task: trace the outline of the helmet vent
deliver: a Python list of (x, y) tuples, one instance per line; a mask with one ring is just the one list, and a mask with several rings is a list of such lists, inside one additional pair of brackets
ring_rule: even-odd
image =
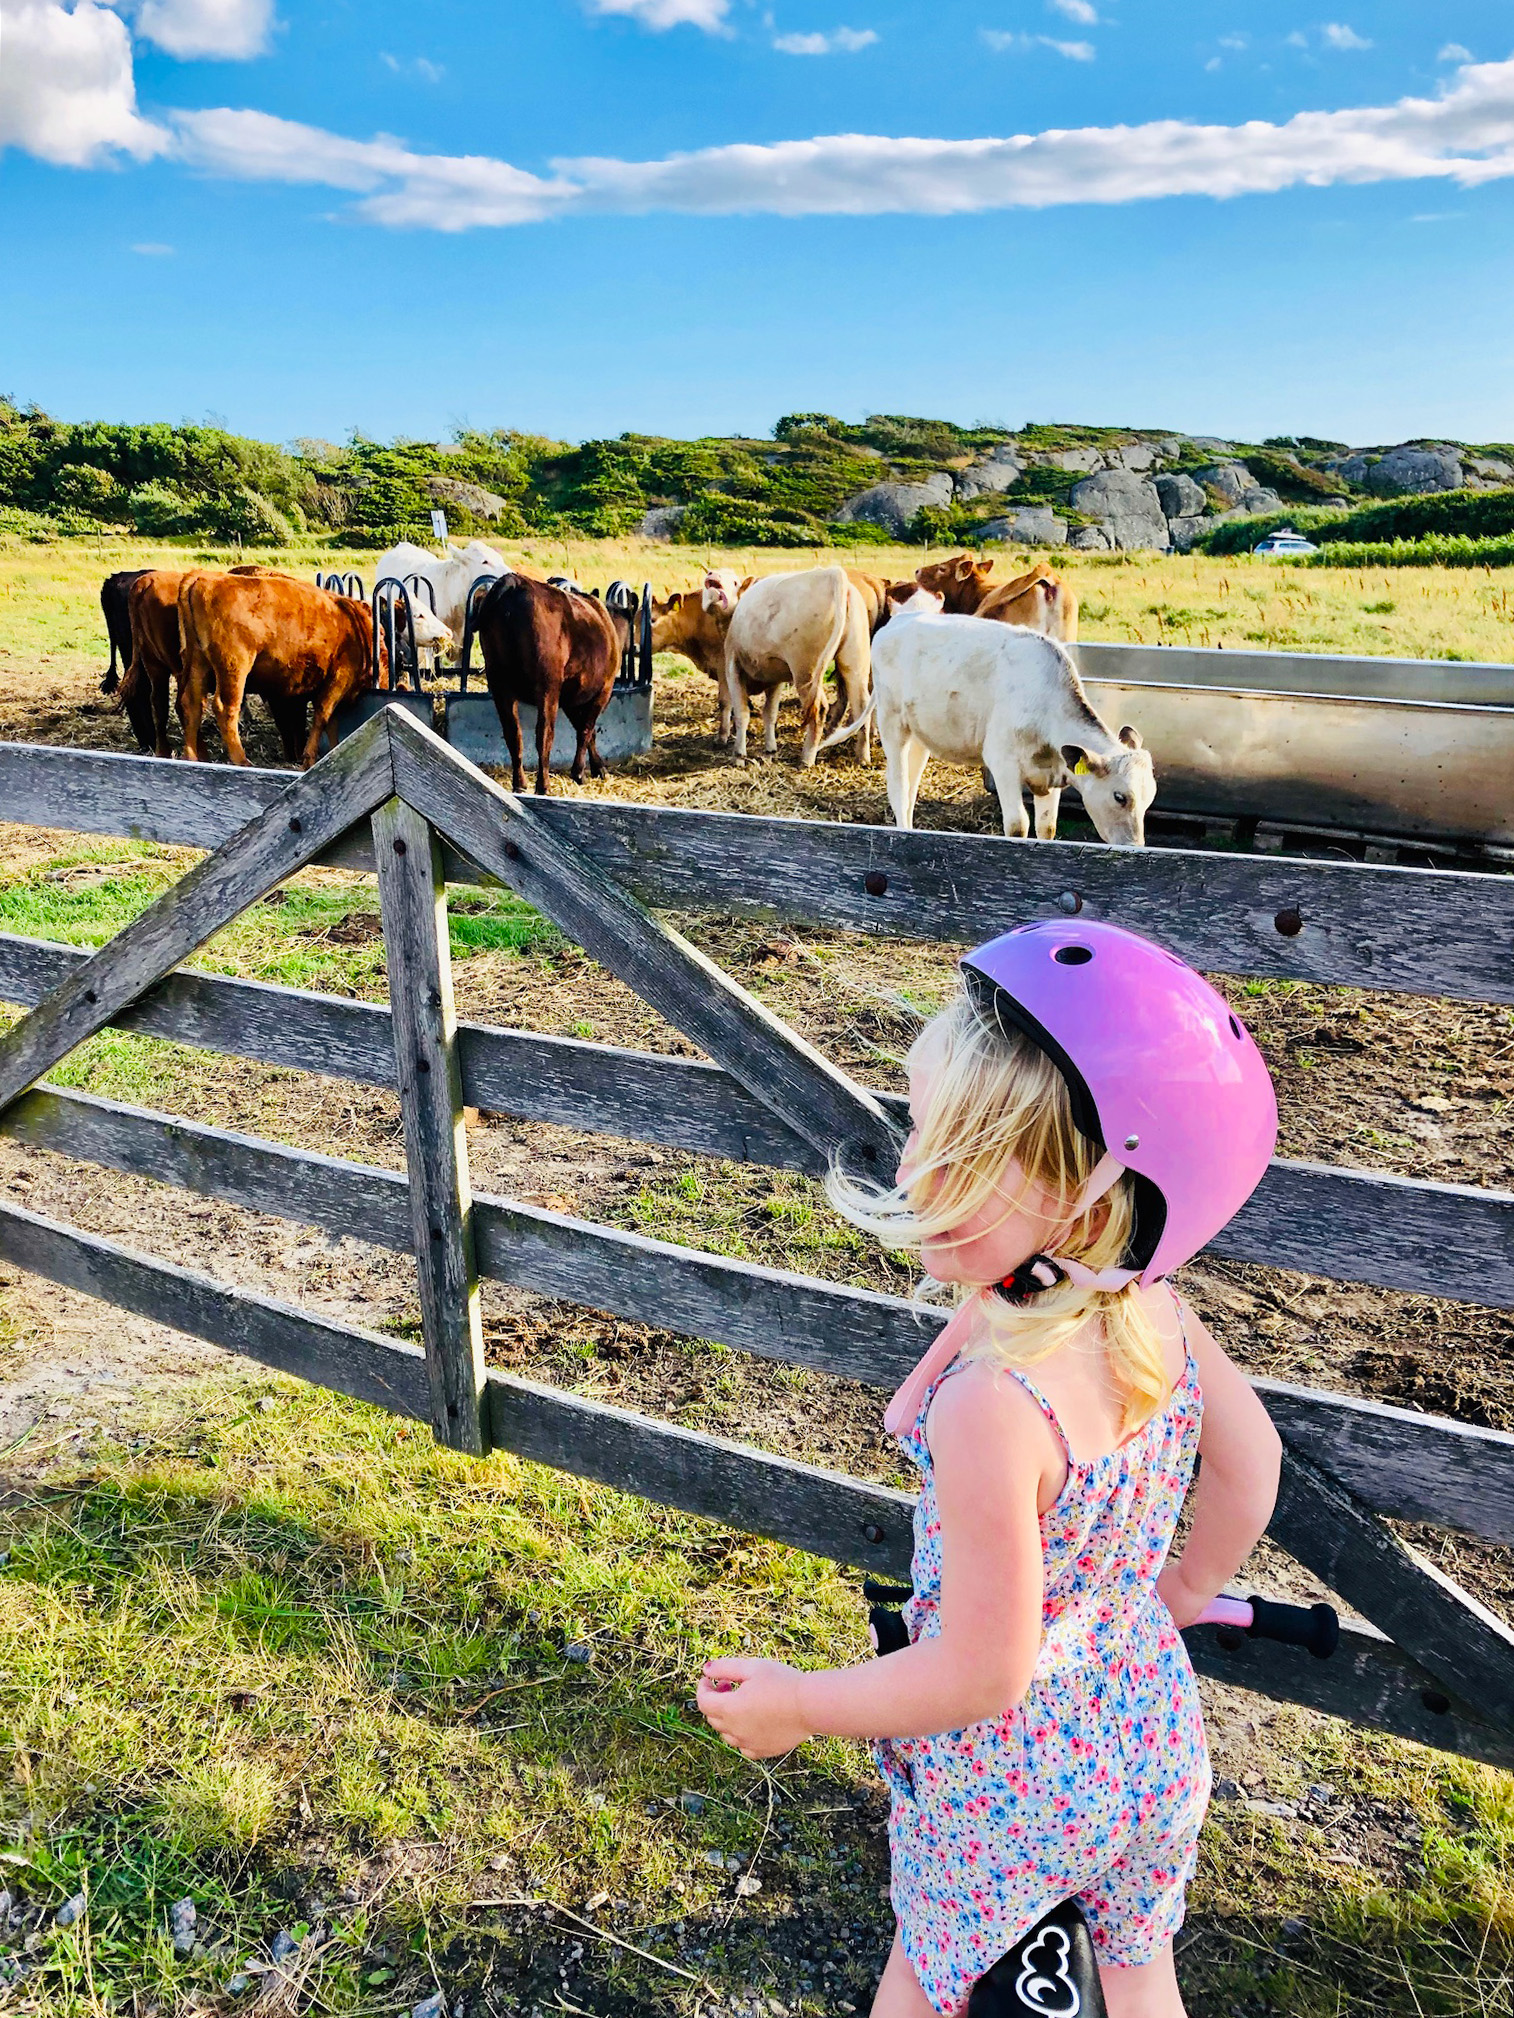
[(1078, 966), (1089, 963), (1094, 957), (1092, 950), (1085, 946), (1075, 944), (1059, 947), (1052, 956), (1056, 962), (1070, 966)]

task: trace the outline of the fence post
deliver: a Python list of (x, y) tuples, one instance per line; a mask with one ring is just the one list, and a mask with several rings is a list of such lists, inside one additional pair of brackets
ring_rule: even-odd
[(411, 1212), (434, 1429), (438, 1442), (473, 1455), (484, 1455), (490, 1446), (485, 1409), (485, 1372), (473, 1223), (441, 852), (428, 821), (397, 798), (375, 811), (372, 826), (387, 959), (396, 1067), (406, 1146)]

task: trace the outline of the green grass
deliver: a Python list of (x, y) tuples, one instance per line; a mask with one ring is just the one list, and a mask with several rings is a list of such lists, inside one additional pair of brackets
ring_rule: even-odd
[[(0, 1719), (13, 1772), (1, 1802), (14, 1846), (3, 1875), (27, 1906), (45, 1908), (40, 1959), (48, 2013), (125, 2008), (128, 1995), (208, 1993), (322, 1900), (331, 1941), (315, 1972), (325, 2010), (384, 2009), (366, 1979), (391, 1968), (410, 1996), (429, 1989), (427, 1951), (454, 1953), (473, 1896), (530, 1893), (578, 1908), (597, 1892), (620, 1899), (654, 1948), (671, 1899), (679, 1916), (720, 1918), (732, 1884), (708, 1853), (749, 1861), (765, 1831), (770, 1777), (715, 1743), (687, 1705), (704, 1654), (761, 1640), (811, 1662), (860, 1653), (859, 1609), (830, 1567), (502, 1457), (477, 1465), (437, 1451), (426, 1432), (318, 1392), (280, 1385), (259, 1397), (223, 1382), (138, 1450), (104, 1447), (73, 1478), (12, 1500), (0, 1516)], [(864, 1769), (858, 1748), (827, 1742), (775, 1776), (780, 1800), (801, 1808), (822, 1788), (850, 1804)], [(191, 1895), (218, 1954), (177, 1963), (163, 1932), (169, 1903)], [(829, 1831), (796, 1815), (785, 1854), (823, 1856)], [(81, 1929), (53, 1930), (52, 1910), (81, 1890), (91, 1903)], [(405, 1881), (386, 1893), (374, 1871), (401, 1846)], [(448, 1983), (473, 1970), (453, 1959)]]

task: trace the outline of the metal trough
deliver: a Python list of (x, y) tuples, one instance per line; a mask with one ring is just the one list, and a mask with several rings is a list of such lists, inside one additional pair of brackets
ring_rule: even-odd
[(1132, 722), (1151, 749), (1158, 779), (1156, 809), (1371, 833), (1509, 845), (1514, 842), (1514, 666), (1089, 643), (1076, 648), (1091, 702), (1112, 727)]
[[(631, 635), (610, 700), (597, 724), (596, 747), (607, 764), (650, 751), (652, 744), (651, 586), (644, 584), (640, 597), (624, 582), (614, 582), (606, 592), (606, 604), (626, 610), (630, 620)], [(510, 759), (498, 713), (489, 693), (468, 692), (478, 603), (497, 577), (483, 575), (470, 586), (459, 676), (459, 691), (443, 696), (444, 736), (466, 758), (480, 766), (508, 767)], [(576, 734), (565, 716), (558, 714), (548, 768), (561, 772), (570, 768), (576, 749)], [(534, 768), (538, 710), (527, 704), (518, 705), (526, 769)]]

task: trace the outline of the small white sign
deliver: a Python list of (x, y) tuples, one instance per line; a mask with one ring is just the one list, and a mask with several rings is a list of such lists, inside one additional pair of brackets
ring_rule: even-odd
[(445, 511), (433, 509), (430, 513), (430, 519), (434, 537), (439, 543), (446, 544), (448, 536)]

